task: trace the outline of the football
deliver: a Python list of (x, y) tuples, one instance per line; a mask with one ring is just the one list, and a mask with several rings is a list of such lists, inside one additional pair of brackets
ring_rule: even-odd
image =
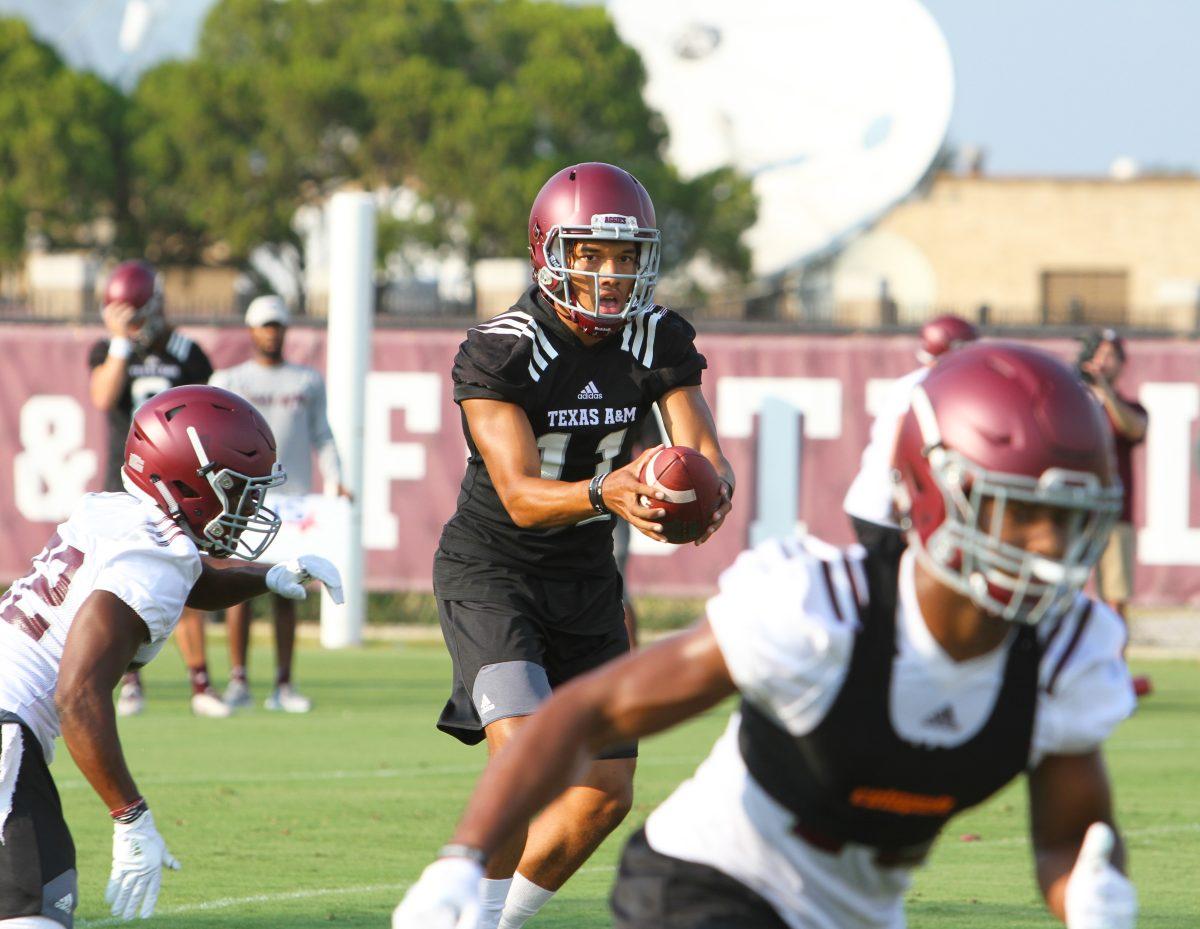
[(721, 484), (715, 468), (703, 455), (693, 449), (681, 446), (670, 446), (659, 451), (646, 462), (639, 476), (643, 483), (663, 491), (666, 499), (660, 501), (641, 498), (642, 505), (658, 507), (666, 510), (666, 516), (661, 520), (664, 535), (672, 544), (681, 544), (697, 540), (708, 526), (720, 500)]

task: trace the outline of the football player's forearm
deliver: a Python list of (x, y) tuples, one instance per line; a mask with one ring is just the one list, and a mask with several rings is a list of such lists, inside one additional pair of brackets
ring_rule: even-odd
[(105, 692), (91, 685), (65, 693), (58, 692), (56, 699), (64, 742), (81, 772), (110, 810), (121, 808), (137, 800), (140, 795), (126, 764), (118, 739), (114, 707), (111, 692)]
[(217, 568), (204, 558), (202, 571), (187, 599), (187, 606), (196, 609), (210, 611), (225, 609), (266, 593), (269, 589), (266, 583), (266, 575), (272, 564), (241, 564), (227, 567)]
[(93, 369), (90, 381), (90, 393), (93, 405), (101, 411), (107, 411), (114, 406), (121, 391), (127, 365), (125, 359), (109, 356), (104, 363)]
[(597, 514), (590, 503), (588, 491), (589, 482), (567, 482), (524, 477), (514, 481), (501, 492), (501, 497), (507, 511), (516, 525), (522, 528), (546, 529), (572, 525)]

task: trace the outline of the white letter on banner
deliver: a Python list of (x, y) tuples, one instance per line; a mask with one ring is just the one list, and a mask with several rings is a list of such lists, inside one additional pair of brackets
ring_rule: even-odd
[(400, 543), (399, 521), (392, 511), (391, 486), (394, 480), (422, 480), (427, 474), (426, 449), (421, 442), (393, 442), (391, 438), (392, 412), (404, 410), (406, 428), (412, 434), (435, 434), (441, 429), (442, 376), (427, 372), (371, 372), (367, 376), (364, 468), (363, 525), (364, 544), (369, 549), (396, 549)]
[(15, 456), (13, 470), (15, 505), (24, 518), (37, 522), (56, 522), (66, 518), (97, 470), (96, 452), (85, 448), (84, 412), (78, 400), (68, 395), (35, 395), (22, 404), (19, 416), (19, 435), (23, 451)]
[(1191, 477), (1195, 461), (1190, 440), (1191, 426), (1200, 411), (1200, 387), (1186, 383), (1148, 383), (1142, 385), (1138, 396), (1150, 416), (1146, 444), (1144, 485), (1146, 498), (1144, 527), (1139, 530), (1137, 556), (1140, 563), (1150, 565), (1200, 565), (1200, 529), (1188, 526)]
[[(800, 417), (804, 437), (810, 439), (836, 439), (842, 432), (842, 384), (838, 378), (759, 377), (731, 377), (720, 377), (717, 382), (717, 429), (719, 437), (748, 438), (753, 434), (753, 422), (769, 399), (773, 421), (778, 424), (788, 405), (791, 409), (791, 417)], [(803, 523), (798, 521), (796, 488), (802, 468), (801, 444), (794, 429), (785, 429), (785, 436), (760, 424), (756, 455), (759, 485), (756, 489), (757, 512), (750, 528), (751, 544), (785, 531), (803, 530)]]

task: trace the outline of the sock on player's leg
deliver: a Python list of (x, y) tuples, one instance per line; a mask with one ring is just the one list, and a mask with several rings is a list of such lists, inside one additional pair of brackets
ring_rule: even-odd
[(513, 882), (512, 878), (506, 879), (485, 879), (480, 882), (480, 912), (477, 924), (477, 929), (498, 929), (499, 923), (510, 888)]
[(202, 664), (196, 667), (188, 667), (188, 673), (193, 695), (205, 692), (210, 687), (210, 681), (207, 670), (206, 664)]
[(540, 887), (518, 873), (513, 877), (498, 929), (521, 929), (551, 898), (555, 892)]

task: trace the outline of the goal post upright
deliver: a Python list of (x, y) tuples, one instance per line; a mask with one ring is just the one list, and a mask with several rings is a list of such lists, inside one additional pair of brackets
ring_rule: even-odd
[[(370, 342), (374, 305), (373, 273), (376, 237), (376, 210), (373, 196), (364, 192), (341, 192), (333, 195), (330, 205), (330, 263), (327, 356), (328, 418), (342, 462), (344, 481), (354, 495), (349, 508), (349, 531), (339, 534), (339, 550), (333, 557), (343, 576), (345, 603), (336, 606), (326, 592), (322, 593), (320, 641), (326, 649), (361, 645), (365, 615), (365, 555), (362, 540), (365, 387), (371, 359)], [(326, 486), (326, 493), (336, 493), (336, 488)]]

